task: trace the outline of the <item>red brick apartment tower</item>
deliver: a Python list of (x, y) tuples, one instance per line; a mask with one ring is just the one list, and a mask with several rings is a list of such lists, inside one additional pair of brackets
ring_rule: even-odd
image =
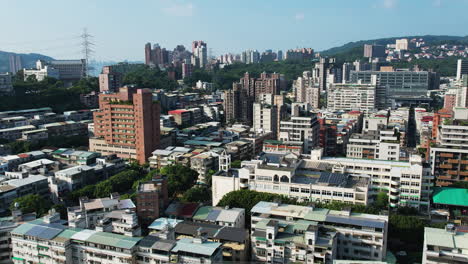
[(148, 89), (138, 89), (126, 86), (119, 89), (119, 93), (101, 94), (99, 99), (100, 109), (94, 113), (94, 138), (90, 138), (90, 150), (100, 152), (104, 155), (115, 154), (120, 157), (135, 159), (141, 164), (145, 163), (151, 152), (159, 147), (160, 133), (160, 104), (152, 101), (152, 92)]

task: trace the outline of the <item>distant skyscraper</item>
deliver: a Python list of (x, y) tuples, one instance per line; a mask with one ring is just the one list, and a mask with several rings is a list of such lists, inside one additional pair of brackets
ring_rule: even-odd
[(193, 69), (193, 65), (191, 64), (190, 60), (187, 60), (182, 63), (182, 78), (187, 78), (192, 76)]
[(457, 62), (457, 75), (456, 73), (457, 80), (461, 80), (463, 74), (468, 74), (468, 60), (459, 59)]
[(277, 59), (278, 61), (282, 61), (283, 59), (283, 51), (282, 50), (278, 50), (277, 53)]
[(196, 67), (198, 67), (203, 68), (207, 66), (208, 62), (207, 45), (205, 42), (201, 41), (193, 41), (192, 44), (192, 64)]
[(395, 45), (395, 49), (396, 51), (400, 51), (409, 50), (410, 48), (410, 43), (408, 39), (397, 39)]
[(9, 59), (10, 68), (10, 72), (14, 73), (15, 74), (20, 70), (23, 68), (22, 65), (22, 61), (20, 55), (12, 54), (10, 54)]
[(167, 64), (169, 61), (169, 53), (165, 48), (161, 48), (158, 44), (154, 44), (153, 48), (151, 48), (151, 43), (147, 43), (145, 46), (145, 64), (149, 66), (157, 66)]
[(381, 58), (385, 57), (386, 53), (385, 52), (385, 47), (381, 45), (364, 44), (364, 57), (369, 58)]

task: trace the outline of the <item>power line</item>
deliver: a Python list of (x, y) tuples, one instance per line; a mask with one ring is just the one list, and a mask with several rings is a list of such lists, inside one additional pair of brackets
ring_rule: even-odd
[(89, 76), (89, 71), (92, 70), (88, 63), (90, 56), (95, 53), (94, 52), (93, 48), (92, 48), (95, 44), (92, 42), (93, 36), (88, 33), (87, 28), (83, 28), (83, 33), (81, 36), (82, 40), (81, 44), (82, 48), (82, 53), (84, 57), (85, 61), (85, 72), (86, 76)]

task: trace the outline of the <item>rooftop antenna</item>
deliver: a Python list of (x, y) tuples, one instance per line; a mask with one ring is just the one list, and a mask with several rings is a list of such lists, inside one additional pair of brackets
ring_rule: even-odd
[(85, 77), (89, 77), (89, 71), (93, 68), (89, 66), (89, 60), (91, 56), (94, 52), (93, 48), (92, 48), (95, 44), (92, 42), (93, 36), (88, 33), (87, 28), (84, 28), (83, 31), (82, 35), (80, 36), (82, 39), (81, 45), (82, 49), (82, 53), (85, 60), (84, 71)]

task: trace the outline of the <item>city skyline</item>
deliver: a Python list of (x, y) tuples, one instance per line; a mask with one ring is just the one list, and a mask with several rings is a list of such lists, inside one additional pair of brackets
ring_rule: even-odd
[[(407, 1), (397, 0), (329, 1), (325, 2), (313, 1), (297, 1), (287, 4), (280, 1), (252, 1), (218, 2), (212, 0), (200, 1), (143, 0), (136, 3), (121, 1), (102, 1), (98, 2), (89, 0), (64, 3), (56, 0), (46, 2), (24, 1), (20, 2), (10, 1), (8, 5), (4, 5), (3, 21), (16, 21), (5, 28), (5, 37), (0, 42), (0, 50), (21, 53), (39, 53), (59, 59), (72, 59), (81, 58), (80, 35), (85, 26), (94, 37), (95, 54), (92, 58), (98, 60), (144, 60), (144, 46), (146, 42), (158, 43), (169, 50), (180, 44), (189, 49), (192, 40), (204, 40), (213, 56), (231, 52), (236, 53), (246, 49), (257, 49), (261, 51), (266, 49), (283, 50), (299, 47), (309, 47), (319, 51), (345, 44), (352, 41), (413, 35), (466, 35), (463, 27), (468, 21), (463, 12), (468, 5), (467, 0), (423, 0)], [(24, 31), (39, 21), (42, 29)], [(65, 7), (75, 12), (61, 12)], [(20, 21), (17, 14), (22, 14)]]

